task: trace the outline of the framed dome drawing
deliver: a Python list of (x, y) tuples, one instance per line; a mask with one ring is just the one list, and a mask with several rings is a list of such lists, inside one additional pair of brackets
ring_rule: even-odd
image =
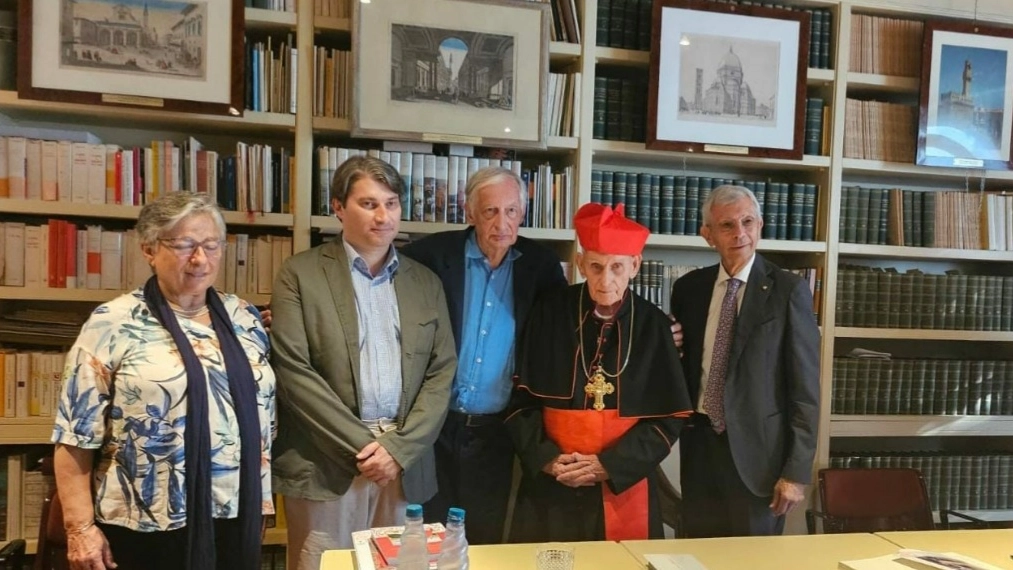
[(708, 2), (704, 0), (662, 0), (654, 2), (646, 148), (660, 150), (721, 153), (771, 158), (802, 159), (810, 24), (810, 15), (804, 11)]

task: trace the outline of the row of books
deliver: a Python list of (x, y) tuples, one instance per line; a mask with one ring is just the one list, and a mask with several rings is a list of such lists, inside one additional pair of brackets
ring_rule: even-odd
[(466, 223), (466, 195), (464, 190), (471, 175), (479, 169), (491, 166), (503, 167), (517, 174), (528, 188), (528, 203), (524, 226), (544, 228), (571, 228), (576, 189), (573, 167), (569, 166), (555, 171), (551, 165), (544, 164), (532, 169), (523, 169), (520, 160), (458, 156), (441, 156), (419, 153), (327, 147), (323, 146), (317, 148), (317, 211), (319, 215), (330, 215), (330, 188), (334, 171), (351, 156), (372, 156), (390, 164), (401, 174), (406, 193), (402, 196), (402, 220), (442, 223)]
[[(41, 446), (28, 448), (28, 452), (0, 456), (0, 541), (7, 541), (19, 538), (31, 539), (38, 538), (43, 504), (55, 487), (54, 477), (43, 475), (38, 460), (47, 450)], [(47, 449), (51, 454), (51, 446)]]
[[(653, 4), (651, 0), (599, 0), (596, 22), (596, 45), (600, 47), (608, 47), (644, 51), (651, 51)], [(833, 27), (832, 14), (829, 9), (805, 9), (810, 15), (809, 68), (831, 69), (830, 38)], [(776, 3), (747, 0), (713, 0), (717, 3), (735, 4), (742, 6), (759, 6), (795, 10), (799, 9)]]
[(959, 191), (920, 191), (856, 187), (842, 188), (841, 241), (849, 243), (1005, 251), (1013, 251), (1013, 196), (996, 193), (971, 193)]
[(845, 119), (846, 124), (843, 157), (850, 158), (905, 163), (913, 163), (915, 158), (916, 142), (915, 138), (918, 122), (918, 107), (904, 104), (861, 100), (849, 98), (846, 100)]
[[(38, 226), (19, 222), (0, 222), (0, 284), (13, 287), (106, 290), (130, 290), (144, 283), (150, 275), (150, 267), (142, 253), (135, 230), (118, 231), (106, 229), (98, 225), (79, 226), (64, 220), (50, 219), (47, 224)], [(219, 290), (242, 295), (247, 293), (270, 294), (273, 278), (285, 259), (292, 254), (293, 245), (291, 236), (229, 234), (215, 285)]]
[(575, 0), (550, 0), (550, 4), (553, 17), (553, 26), (550, 31), (550, 40), (577, 44), (581, 44), (581, 30), (580, 17)]
[(652, 17), (653, 4), (652, 0), (598, 0), (597, 6), (596, 29), (596, 45), (600, 47), (608, 47), (644, 51), (651, 51)]
[(321, 117), (347, 118), (351, 117), (352, 97), (352, 55), (350, 51), (319, 46), (314, 46), (314, 72), (313, 115)]
[(49, 417), (55, 415), (58, 404), (58, 397), (66, 354), (61, 352), (19, 351), (0, 349), (0, 394), (3, 398), (2, 418)]
[(245, 7), (272, 10), (276, 11), (295, 12), (297, 0), (245, 0)]
[(298, 53), (290, 33), (286, 40), (280, 42), (268, 35), (263, 41), (247, 37), (246, 45), (245, 78), (246, 82), (245, 105), (247, 110), (259, 112), (286, 113), (295, 114), (297, 97), (296, 92), (297, 85)]
[(573, 137), (579, 136), (580, 123), (579, 119), (580, 109), (580, 101), (579, 92), (582, 74), (578, 72), (569, 74), (557, 73), (550, 73), (549, 77), (547, 99), (549, 103), (548, 131), (550, 136)]
[(636, 77), (615, 77), (596, 76), (594, 84), (594, 101), (592, 130), (594, 139), (622, 141), (644, 142), (646, 134), (647, 95), (648, 91), (646, 78)]
[(924, 478), (933, 510), (954, 509), (1013, 509), (1013, 496), (1010, 492), (1013, 469), (1013, 455), (1002, 452), (952, 455), (940, 452), (893, 454), (869, 452), (831, 455), (830, 466), (836, 468), (917, 468)]
[(967, 415), (1013, 415), (1013, 361), (912, 359), (835, 358), (833, 362), (833, 380), (831, 414)]
[(352, 15), (351, 0), (313, 0), (314, 16), (349, 19)]
[(592, 170), (590, 202), (612, 205), (625, 204), (626, 216), (650, 228), (652, 233), (668, 235), (698, 235), (703, 218), (701, 209), (713, 189), (726, 184), (744, 186), (752, 191), (756, 197), (764, 219), (763, 238), (802, 241), (814, 241), (819, 190), (815, 184), (791, 183), (767, 181), (749, 181), (707, 177), (663, 175)]
[(923, 22), (918, 21), (860, 14), (852, 14), (852, 26), (850, 40), (850, 53), (849, 70), (853, 72), (895, 76), (918, 77), (921, 71), (922, 53)]
[(892, 328), (942, 330), (1013, 331), (1013, 276), (966, 275), (948, 271), (946, 275), (929, 275), (915, 269), (902, 274), (891, 268), (886, 269), (843, 265), (838, 273), (838, 291), (836, 311), (837, 325), (847, 327)]
[(21, 137), (0, 137), (0, 198), (38, 200), (97, 205), (109, 204), (141, 205), (165, 193), (187, 189), (211, 195), (227, 210), (291, 213), (292, 156), (286, 148), (277, 152), (269, 145), (236, 142), (235, 156), (220, 158), (216, 151), (205, 150), (197, 139), (190, 137), (181, 146), (170, 140), (152, 141), (150, 147), (123, 148), (114, 144), (28, 139)]
[(670, 301), (671, 289), (674, 282), (684, 275), (698, 268), (698, 266), (682, 265), (666, 265), (663, 260), (644, 259), (638, 273), (630, 282), (630, 287), (634, 292), (657, 306), (667, 314), (670, 310)]

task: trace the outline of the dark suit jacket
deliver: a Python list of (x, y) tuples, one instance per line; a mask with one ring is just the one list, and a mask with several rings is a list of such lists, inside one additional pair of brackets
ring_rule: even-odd
[(446, 415), (456, 363), (443, 289), (437, 277), (423, 266), (401, 256), (394, 282), (401, 327), (402, 396), (396, 420), (397, 428), (376, 438), (359, 418), (361, 399), (357, 312), (347, 256), (340, 237), (287, 259), (275, 279), (272, 297), (272, 363), (277, 377), (278, 435), (273, 447), (273, 479), (275, 492), (310, 500), (334, 500), (345, 493), (358, 472), (355, 454), (371, 441), (378, 440), (403, 468), (402, 483), (407, 501), (421, 503), (432, 497), (437, 489), (433, 446)]
[[(459, 353), (465, 292), (465, 243), (474, 231), (473, 226), (464, 230), (443, 232), (431, 235), (402, 247), (400, 252), (423, 264), (439, 276), (445, 290), (456, 346)], [(516, 324), (516, 334), (518, 346), (528, 313), (537, 296), (546, 291), (567, 286), (567, 281), (563, 274), (559, 259), (552, 251), (532, 240), (519, 236), (513, 248), (521, 254), (514, 262), (513, 273), (514, 313)]]
[[(820, 334), (813, 315), (813, 300), (807, 283), (798, 276), (782, 270), (757, 254), (749, 276), (730, 351), (725, 396), (726, 424), (732, 455), (742, 481), (757, 496), (770, 496), (778, 477), (808, 484), (811, 480), (819, 417), (819, 356)], [(671, 312), (684, 327), (683, 367), (692, 402), (699, 402), (703, 346), (709, 306), (718, 271), (717, 265), (692, 271), (673, 284)]]

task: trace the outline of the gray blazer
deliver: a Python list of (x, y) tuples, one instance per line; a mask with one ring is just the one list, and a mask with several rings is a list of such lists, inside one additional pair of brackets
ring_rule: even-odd
[(433, 272), (402, 255), (394, 281), (401, 326), (401, 360), (403, 384), (396, 429), (376, 438), (360, 419), (358, 320), (347, 257), (340, 237), (287, 259), (274, 281), (272, 300), (272, 362), (277, 378), (278, 402), (278, 435), (273, 447), (273, 486), (278, 493), (310, 500), (334, 500), (346, 492), (357, 473), (355, 454), (369, 443), (377, 439), (403, 468), (403, 491), (408, 502), (423, 503), (436, 493), (433, 446), (446, 415), (456, 364), (455, 346), (442, 285)]
[[(778, 478), (783, 477), (795, 482), (808, 484), (811, 480), (819, 419), (819, 357), (820, 335), (813, 313), (813, 300), (806, 282), (796, 275), (782, 270), (757, 253), (748, 281), (730, 351), (725, 396), (727, 431), (732, 455), (742, 481), (756, 496), (770, 496)], [(718, 272), (717, 264), (691, 272), (674, 283), (671, 300), (671, 312), (683, 326), (684, 336), (683, 366), (692, 403), (699, 400), (701, 364), (708, 309)]]

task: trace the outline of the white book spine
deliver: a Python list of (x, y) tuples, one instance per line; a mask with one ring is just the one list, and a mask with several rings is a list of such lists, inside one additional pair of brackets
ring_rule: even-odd
[(8, 137), (7, 168), (9, 183), (9, 190), (10, 198), (19, 199), (26, 199), (26, 164), (27, 140), (23, 137)]
[(4, 272), (4, 286), (24, 287), (25, 283), (25, 235), (26, 227), (24, 223), (16, 222), (6, 222), (4, 226), (5, 237), (4, 242), (5, 251)]
[(59, 191), (59, 143), (55, 141), (43, 141), (41, 149), (41, 192), (43, 200), (52, 201), (60, 200)]
[(88, 261), (88, 231), (84, 229), (77, 229), (77, 239), (76, 250), (77, 248), (76, 279), (76, 287), (80, 289), (87, 289), (88, 275), (88, 271), (87, 267)]
[(35, 139), (29, 139), (26, 144), (25, 174), (26, 186), (26, 190), (25, 197), (30, 200), (42, 200), (42, 141)]
[(120, 290), (124, 288), (122, 280), (123, 244), (123, 233), (114, 231), (101, 231), (101, 263), (100, 284), (102, 289), (111, 290)]
[(225, 263), (222, 269), (225, 273), (225, 286), (224, 291), (230, 293), (236, 293), (236, 274), (237, 262), (236, 264), (238, 241), (236, 234), (231, 234), (227, 236), (227, 245), (225, 253)]
[(105, 145), (99, 144), (89, 144), (88, 165), (88, 186), (87, 203), (97, 205), (106, 204), (106, 150)]
[(25, 226), (24, 231), (24, 245), (23, 262), (24, 286), (30, 288), (37, 288), (42, 286), (40, 280), (41, 262), (41, 228), (38, 226)]
[(71, 184), (71, 199), (73, 203), (88, 203), (89, 161), (90, 145), (87, 143), (72, 143)]
[[(49, 283), (49, 268), (50, 246), (50, 241), (49, 224), (40, 226), (40, 253), (38, 265), (39, 282), (41, 287), (55, 287), (57, 283)], [(55, 240), (59, 237), (55, 235), (51, 238)]]

